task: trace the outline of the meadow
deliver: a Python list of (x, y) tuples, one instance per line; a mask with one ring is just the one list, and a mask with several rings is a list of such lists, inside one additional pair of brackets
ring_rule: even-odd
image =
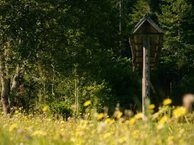
[(0, 145), (190, 145), (194, 144), (194, 135), (193, 114), (187, 114), (186, 109), (180, 106), (176, 107), (170, 106), (171, 100), (165, 100), (157, 112), (153, 112), (155, 106), (152, 103), (149, 107), (150, 113), (147, 119), (145, 121), (141, 112), (134, 114), (130, 112), (126, 112), (124, 113), (118, 110), (115, 113), (111, 118), (105, 113), (97, 113), (89, 109), (92, 102), (86, 102), (84, 105), (87, 111), (84, 117), (78, 118), (69, 118), (67, 121), (62, 118), (58, 118), (52, 117), (47, 115), (48, 107), (44, 107), (42, 110), (42, 114), (37, 115), (20, 113), (22, 112), (22, 110), (18, 110), (10, 116), (6, 116), (2, 114), (0, 117)]

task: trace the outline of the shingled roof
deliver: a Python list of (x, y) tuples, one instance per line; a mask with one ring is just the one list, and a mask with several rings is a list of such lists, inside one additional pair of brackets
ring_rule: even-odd
[(146, 16), (144, 17), (136, 24), (134, 29), (132, 33), (134, 34), (137, 33), (141, 33), (139, 32), (144, 26), (145, 25), (150, 24), (151, 25), (153, 30), (152, 29), (153, 33), (163, 33), (162, 29), (160, 28), (159, 27), (156, 23), (154, 23), (150, 17)]
[(163, 34), (163, 32), (159, 26), (154, 23), (148, 16), (145, 16), (137, 23), (132, 32), (132, 34), (129, 41), (131, 48), (132, 56), (133, 66), (138, 69), (142, 69), (143, 61), (143, 39), (149, 37), (150, 49), (150, 64), (151, 68), (155, 67), (162, 44)]

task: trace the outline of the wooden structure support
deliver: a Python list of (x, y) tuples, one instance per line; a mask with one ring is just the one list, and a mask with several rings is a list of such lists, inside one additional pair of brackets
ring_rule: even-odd
[(150, 101), (150, 70), (156, 66), (156, 64), (160, 51), (162, 43), (163, 35), (163, 31), (152, 21), (150, 17), (146, 16), (145, 16), (138, 22), (133, 31), (129, 41), (131, 47), (133, 66), (134, 66), (134, 70), (142, 70), (142, 111), (144, 115), (145, 119), (148, 114), (148, 108)]
[(149, 97), (150, 99), (150, 46), (149, 37), (147, 37), (143, 39), (143, 64), (142, 81), (142, 111), (145, 116), (147, 116), (148, 112), (147, 113), (149, 102), (150, 102)]

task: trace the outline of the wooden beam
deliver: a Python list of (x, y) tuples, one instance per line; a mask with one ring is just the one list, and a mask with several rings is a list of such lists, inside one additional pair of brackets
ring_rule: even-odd
[(145, 119), (148, 114), (148, 107), (150, 102), (149, 97), (150, 99), (150, 46), (149, 37), (144, 37), (143, 44), (143, 69), (142, 86), (142, 111), (144, 115)]

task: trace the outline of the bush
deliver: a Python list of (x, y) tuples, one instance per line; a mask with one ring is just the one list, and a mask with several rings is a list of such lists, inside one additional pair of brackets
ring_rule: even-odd
[(63, 101), (59, 102), (53, 102), (49, 104), (50, 112), (52, 115), (59, 115), (63, 117), (65, 119), (66, 119), (71, 116), (73, 115), (73, 111), (69, 106), (65, 105), (67, 104)]

